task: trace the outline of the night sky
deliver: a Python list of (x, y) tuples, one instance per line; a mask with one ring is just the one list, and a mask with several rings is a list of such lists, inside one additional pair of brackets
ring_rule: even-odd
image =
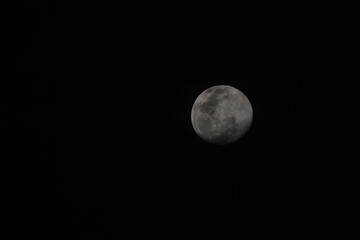
[[(16, 27), (11, 28), (10, 41), (11, 79), (17, 91), (4, 103), (11, 145), (10, 150), (18, 165), (17, 192), (20, 196), (17, 201), (21, 221), (44, 239), (139, 239), (148, 236), (185, 236), (194, 230), (211, 235), (212, 229), (200, 231), (200, 223), (223, 221), (232, 218), (249, 223), (251, 217), (265, 219), (268, 225), (277, 225), (278, 218), (285, 222), (289, 219), (296, 219), (306, 207), (308, 179), (304, 171), (309, 163), (303, 148), (306, 133), (304, 112), (305, 90), (312, 71), (310, 37), (308, 32), (307, 12), (297, 6), (245, 6), (196, 10), (177, 6), (144, 8), (140, 9), (108, 5), (66, 6), (60, 3), (47, 5), (29, 2), (17, 4)], [(231, 145), (221, 146), (208, 144), (198, 137), (192, 127), (190, 117), (192, 105), (199, 94), (209, 87), (220, 84), (231, 85), (244, 93), (252, 104), (254, 115), (252, 126), (244, 137)], [(243, 231), (240, 223), (233, 230)]]

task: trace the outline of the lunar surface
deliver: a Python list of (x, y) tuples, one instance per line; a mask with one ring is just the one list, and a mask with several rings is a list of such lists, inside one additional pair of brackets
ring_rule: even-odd
[(232, 143), (236, 141), (243, 136), (247, 132), (251, 125), (253, 117), (252, 107), (247, 97), (242, 92), (235, 88), (227, 85), (217, 85), (219, 86), (214, 86), (207, 89), (198, 96), (193, 105), (191, 113), (191, 119), (194, 130), (202, 139), (210, 143), (221, 145)]

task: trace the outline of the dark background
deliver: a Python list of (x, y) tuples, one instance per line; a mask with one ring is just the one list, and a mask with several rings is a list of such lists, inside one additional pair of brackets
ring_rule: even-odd
[[(234, 219), (262, 231), (255, 219), (274, 229), (296, 227), (306, 214), (311, 205), (311, 162), (305, 149), (309, 130), (306, 126), (306, 89), (311, 85), (312, 57), (310, 23), (310, 12), (299, 6), (242, 6), (210, 9), (173, 6), (146, 6), (138, 7), (90, 4), (78, 6), (61, 3), (42, 4), (31, 2), (15, 2), (15, 25), (9, 29), (10, 86), (17, 90), (2, 104), (9, 137), (11, 155), (15, 156), (19, 175), (16, 179), (20, 220), (42, 239), (116, 239), (155, 235), (176, 236), (197, 230), (200, 234), (213, 234), (213, 227), (200, 232), (202, 223), (216, 224)], [(206, 88), (220, 84), (232, 85), (245, 93), (253, 106), (254, 120), (249, 132), (236, 143), (226, 146), (210, 145), (199, 138), (193, 130), (190, 119), (191, 107), (197, 96)], [(239, 224), (230, 229), (242, 231), (247, 229), (247, 225)]]

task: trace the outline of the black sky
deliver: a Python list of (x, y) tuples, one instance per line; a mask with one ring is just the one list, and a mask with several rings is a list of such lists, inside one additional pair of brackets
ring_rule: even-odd
[[(231, 217), (246, 222), (248, 217), (263, 214), (274, 221), (279, 215), (284, 219), (298, 216), (309, 199), (305, 189), (309, 184), (304, 170), (309, 163), (304, 152), (306, 130), (304, 112), (305, 91), (311, 77), (312, 65), (308, 13), (298, 6), (245, 6), (234, 8), (198, 11), (169, 6), (168, 10), (127, 8), (119, 6), (88, 5), (77, 8), (68, 8), (60, 3), (46, 5), (29, 2), (17, 4), (17, 22), (10, 34), (11, 77), (18, 90), (4, 105), (8, 114), (6, 119), (11, 133), (10, 141), (15, 147), (10, 148), (19, 165), (20, 206), (23, 222), (36, 222), (35, 230), (44, 235), (44, 239), (114, 239), (118, 236), (136, 236), (148, 234), (186, 232), (190, 231), (185, 223)], [(235, 143), (227, 146), (215, 146), (204, 142), (193, 131), (190, 119), (191, 107), (197, 96), (205, 89), (219, 83), (234, 86), (247, 95), (253, 107), (254, 115), (253, 124), (246, 136)]]

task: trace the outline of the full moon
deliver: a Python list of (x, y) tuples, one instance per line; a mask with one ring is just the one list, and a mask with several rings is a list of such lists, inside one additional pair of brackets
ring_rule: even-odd
[(198, 96), (193, 105), (191, 113), (191, 117), (192, 125), (196, 133), (204, 140), (210, 143), (221, 145), (224, 145), (232, 143), (236, 141), (243, 136), (247, 132), (251, 125), (253, 117), (252, 107), (247, 97), (239, 90), (233, 87), (226, 85), (218, 85), (209, 88), (204, 91)]

